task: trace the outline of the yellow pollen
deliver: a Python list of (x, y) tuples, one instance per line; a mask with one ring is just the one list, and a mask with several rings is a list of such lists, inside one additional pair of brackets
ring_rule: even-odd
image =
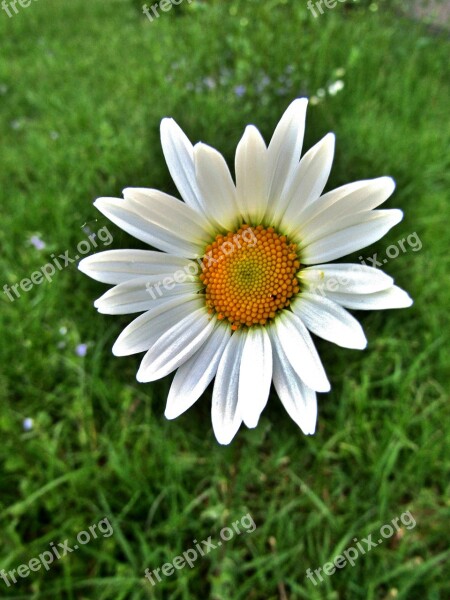
[(275, 317), (277, 312), (289, 306), (291, 297), (299, 292), (299, 286), (296, 274), (300, 266), (295, 245), (290, 243), (285, 236), (278, 233), (271, 227), (258, 226), (253, 228), (244, 223), (236, 232), (216, 236), (215, 241), (207, 247), (202, 263), (203, 273), (199, 276), (205, 286), (206, 304), (211, 315), (216, 313), (218, 320), (228, 320), (233, 330), (237, 330), (242, 326), (263, 325)]

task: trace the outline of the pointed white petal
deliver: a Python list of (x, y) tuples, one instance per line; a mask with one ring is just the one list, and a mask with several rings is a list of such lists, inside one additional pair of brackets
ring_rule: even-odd
[(376, 310), (385, 309), (406, 308), (412, 305), (413, 301), (407, 292), (396, 286), (393, 286), (385, 290), (369, 294), (356, 294), (328, 292), (326, 295), (332, 300), (347, 308), (358, 310)]
[(238, 410), (246, 426), (250, 428), (256, 427), (269, 396), (272, 376), (272, 348), (270, 339), (265, 327), (251, 328), (247, 331), (241, 362), (238, 393)]
[(267, 217), (270, 221), (278, 211), (277, 206), (283, 194), (283, 190), (289, 181), (300, 158), (304, 135), (307, 104), (307, 98), (301, 98), (293, 101), (286, 110), (276, 128), (268, 148), (268, 169), (269, 203)]
[(193, 146), (185, 134), (173, 119), (166, 118), (162, 120), (160, 131), (162, 148), (169, 171), (174, 182), (183, 200), (192, 208), (201, 214), (205, 214), (204, 203), (197, 185), (195, 173)]
[(176, 283), (172, 274), (167, 273), (163, 275), (145, 276), (129, 280), (118, 285), (108, 290), (105, 294), (95, 301), (94, 305), (101, 314), (127, 314), (146, 311), (150, 310), (154, 306), (156, 301), (164, 298), (181, 294), (188, 295), (194, 294), (202, 289), (202, 284), (191, 276), (186, 278), (191, 280), (180, 283)]
[(337, 264), (321, 264), (301, 270), (298, 276), (302, 286), (308, 291), (322, 295), (328, 291), (347, 293), (370, 293), (377, 292), (390, 287), (393, 285), (393, 279), (389, 276), (380, 270), (375, 268), (356, 263), (341, 263)]
[(276, 337), (275, 329), (270, 330), (273, 346), (273, 381), (275, 389), (281, 401), (289, 415), (307, 436), (314, 434), (317, 420), (317, 402), (316, 393), (305, 385), (292, 367)]
[(306, 327), (298, 317), (289, 311), (283, 311), (277, 318), (271, 326), (274, 330), (274, 334), (295, 371), (306, 385), (315, 391), (326, 392), (330, 391), (330, 385), (318, 354), (310, 335)]
[(277, 223), (281, 221), (283, 229), (289, 234), (296, 229), (296, 223), (303, 223), (299, 218), (299, 213), (317, 200), (320, 196), (328, 180), (333, 162), (335, 143), (335, 134), (329, 133), (304, 155), (296, 169), (294, 175), (279, 204), (280, 215), (275, 215)]
[(125, 356), (145, 351), (149, 349), (155, 342), (160, 337), (175, 324), (204, 305), (203, 297), (197, 294), (193, 295), (183, 295), (155, 300), (155, 307), (133, 320), (122, 332), (113, 346), (112, 351), (115, 356)]
[[(201, 255), (204, 249), (205, 243), (198, 237), (192, 241), (184, 237), (182, 229), (179, 224), (189, 220), (193, 211), (181, 202), (169, 196), (172, 200), (164, 207), (158, 207), (166, 214), (160, 219), (160, 210), (152, 212), (150, 207), (145, 208), (134, 201), (114, 198), (99, 198), (94, 203), (98, 210), (123, 230), (144, 242), (157, 248), (177, 256), (194, 257)], [(172, 213), (171, 223), (168, 222), (166, 217)], [(178, 223), (174, 217), (178, 217)], [(203, 235), (207, 241), (207, 235)]]
[(161, 275), (185, 270), (192, 274), (194, 268), (198, 270), (197, 263), (189, 260), (158, 251), (138, 250), (127, 250), (111, 250), (97, 253), (84, 258), (78, 265), (79, 270), (97, 281), (110, 284), (118, 284), (140, 276)]
[(364, 349), (367, 345), (367, 341), (362, 328), (358, 321), (343, 308), (338, 304), (328, 299), (313, 293), (303, 292), (295, 301), (292, 305), (292, 310), (303, 322), (309, 330), (320, 337), (336, 344), (342, 347), (356, 349)]
[(387, 233), (392, 227), (400, 222), (403, 216), (402, 210), (392, 209), (390, 210), (382, 210), (359, 213), (361, 217), (361, 222), (329, 234), (321, 238), (301, 249), (301, 259), (303, 264), (311, 265), (316, 263), (330, 261), (365, 247), (377, 241)]
[(298, 215), (297, 222), (301, 223), (305, 226), (313, 219), (323, 212), (328, 219), (332, 220), (348, 214), (364, 211), (371, 210), (377, 207), (387, 200), (392, 194), (395, 189), (395, 183), (393, 179), (389, 177), (382, 177), (374, 179), (350, 183), (329, 192), (322, 196), (310, 205), (304, 207)]
[(212, 422), (213, 428), (217, 441), (221, 444), (225, 445), (229, 444), (237, 432), (242, 422), (242, 418), (237, 410), (239, 378), (241, 358), (246, 335), (240, 331), (236, 331), (231, 337), (225, 349), (219, 364), (214, 385), (212, 401)]
[(267, 150), (263, 139), (256, 127), (250, 125), (246, 129), (244, 134), (237, 147), (235, 161), (237, 203), (244, 218), (247, 222), (255, 224), (260, 224), (264, 216), (266, 210), (268, 197), (267, 180)]
[(209, 315), (205, 306), (202, 307), (187, 316), (162, 335), (147, 352), (142, 361), (136, 377), (138, 381), (144, 383), (154, 381), (166, 376), (177, 368), (192, 356), (201, 346), (210, 335), (215, 325), (216, 320)]
[(239, 222), (239, 218), (240, 214), (237, 206), (236, 197), (236, 189), (224, 157), (215, 149), (203, 143), (198, 143), (194, 148), (194, 159), (197, 179), (200, 190), (205, 201), (205, 204), (208, 215), (212, 220), (227, 230), (233, 230)]
[(231, 327), (218, 322), (214, 330), (206, 341), (193, 356), (180, 366), (175, 375), (169, 392), (165, 414), (167, 420), (176, 418), (190, 408), (203, 393), (216, 374), (219, 362), (231, 335)]

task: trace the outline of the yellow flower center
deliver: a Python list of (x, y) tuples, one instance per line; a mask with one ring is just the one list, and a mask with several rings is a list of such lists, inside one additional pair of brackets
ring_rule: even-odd
[(268, 320), (274, 318), (277, 312), (289, 306), (291, 297), (300, 291), (296, 274), (300, 266), (295, 244), (290, 244), (285, 235), (281, 235), (272, 228), (260, 226), (253, 228), (244, 223), (236, 232), (230, 232), (225, 235), (217, 235), (214, 242), (207, 246), (202, 263), (203, 273), (199, 276), (205, 286), (206, 304), (211, 315), (216, 313), (219, 320), (228, 320), (234, 331), (242, 326), (265, 325)]

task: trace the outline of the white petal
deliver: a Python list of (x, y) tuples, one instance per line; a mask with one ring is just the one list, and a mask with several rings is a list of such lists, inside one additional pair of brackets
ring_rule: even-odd
[[(94, 203), (98, 210), (118, 226), (131, 235), (157, 248), (178, 256), (192, 257), (201, 256), (205, 246), (199, 240), (191, 241), (184, 238), (182, 229), (176, 221), (172, 221), (170, 228), (159, 224), (157, 215), (153, 221), (150, 213), (142, 209), (142, 206), (128, 200), (113, 198), (99, 198)], [(173, 203), (167, 203), (165, 210), (166, 214), (170, 214), (172, 210), (182, 219), (178, 222), (183, 223), (183, 210), (179, 207), (183, 206), (184, 211), (192, 211), (189, 207), (173, 198), (174, 203), (178, 201), (179, 205), (176, 211)]]
[(162, 275), (166, 273), (172, 273), (186, 269), (190, 274), (192, 268), (198, 268), (195, 262), (158, 251), (138, 250), (127, 250), (111, 250), (97, 253), (84, 258), (78, 265), (79, 270), (97, 281), (110, 284), (117, 284), (140, 276), (155, 275)]
[(272, 324), (273, 332), (292, 366), (298, 375), (307, 386), (316, 391), (327, 392), (330, 390), (330, 384), (327, 378), (318, 354), (310, 335), (306, 327), (298, 317), (289, 311), (283, 311)]
[[(180, 200), (161, 191), (149, 188), (132, 188), (130, 187), (123, 190), (124, 198), (134, 204), (139, 211), (151, 221), (166, 229), (173, 230), (178, 232), (181, 224), (183, 231), (183, 237), (187, 238), (191, 241), (195, 241), (203, 244), (209, 241), (214, 230), (206, 218)], [(177, 228), (174, 228), (174, 220), (177, 224)]]
[(231, 327), (218, 322), (214, 330), (206, 341), (195, 354), (179, 367), (174, 378), (169, 392), (165, 413), (166, 419), (174, 419), (190, 408), (203, 393), (216, 374), (219, 362), (231, 335)]
[(304, 97), (293, 101), (286, 110), (276, 128), (268, 148), (268, 169), (269, 201), (267, 219), (271, 220), (274, 214), (277, 214), (278, 203), (283, 194), (283, 190), (289, 181), (300, 158), (304, 135), (307, 104), (308, 100)]
[(391, 287), (379, 292), (368, 294), (353, 294), (329, 292), (326, 293), (327, 297), (347, 308), (358, 310), (376, 310), (385, 309), (406, 308), (412, 305), (413, 301), (405, 291), (395, 285)]
[(197, 294), (193, 295), (183, 295), (155, 300), (155, 307), (133, 320), (122, 332), (113, 346), (112, 351), (115, 356), (125, 356), (145, 351), (149, 349), (155, 342), (160, 337), (175, 324), (204, 305), (204, 299)]
[(389, 177), (381, 177), (374, 179), (350, 183), (329, 192), (322, 196), (311, 204), (302, 209), (298, 216), (298, 222), (306, 225), (319, 214), (324, 213), (328, 219), (333, 220), (347, 214), (363, 211), (371, 210), (377, 207), (387, 200), (392, 194), (395, 189), (395, 183), (393, 179)]
[(247, 222), (254, 224), (260, 224), (264, 216), (266, 210), (268, 198), (267, 179), (267, 150), (263, 139), (259, 131), (254, 126), (250, 125), (246, 129), (244, 134), (237, 147), (235, 161), (237, 203), (242, 214)]
[(194, 159), (198, 184), (205, 201), (206, 208), (211, 219), (227, 230), (233, 230), (239, 222), (240, 213), (237, 207), (236, 198), (236, 190), (228, 167), (224, 158), (217, 150), (203, 143), (198, 143), (194, 148)]
[(246, 426), (250, 428), (256, 427), (269, 396), (272, 376), (272, 348), (269, 336), (265, 328), (251, 328), (246, 332), (245, 341), (241, 362), (238, 392), (238, 410)]
[(187, 316), (162, 335), (147, 352), (142, 361), (136, 377), (139, 382), (151, 382), (166, 376), (190, 358), (200, 347), (211, 334), (216, 322), (208, 313), (206, 307), (203, 306)]
[(202, 289), (202, 283), (189, 276), (190, 281), (180, 283), (176, 283), (173, 278), (173, 273), (161, 275), (145, 276), (129, 280), (118, 285), (110, 289), (93, 304), (101, 314), (126, 314), (146, 311), (150, 310), (157, 300), (164, 298), (181, 294), (187, 295), (191, 295)]
[(219, 364), (214, 385), (212, 401), (212, 423), (214, 432), (218, 442), (224, 445), (229, 444), (237, 432), (242, 422), (242, 418), (237, 410), (238, 400), (238, 393), (240, 366), (242, 353), (245, 340), (245, 335), (240, 331), (236, 331), (231, 337), (224, 351)]
[(338, 231), (331, 233), (301, 249), (301, 257), (302, 263), (308, 265), (333, 260), (365, 247), (377, 241), (382, 237), (395, 225), (401, 221), (403, 214), (401, 210), (397, 209), (373, 211), (359, 213), (361, 217), (361, 222)]
[(181, 196), (190, 207), (196, 210), (201, 214), (205, 214), (204, 203), (197, 185), (195, 173), (193, 147), (188, 138), (174, 120), (169, 118), (164, 118), (161, 123), (161, 142), (163, 151), (168, 168), (172, 178)]
[[(347, 214), (335, 219), (329, 219), (326, 212), (320, 214), (306, 225), (300, 224), (291, 235), (296, 238), (301, 240), (301, 246), (306, 247), (331, 235), (336, 232), (345, 230), (362, 223), (371, 218), (374, 213), (370, 211), (362, 211), (362, 212)], [(383, 211), (376, 211), (378, 213)]]
[(305, 385), (293, 368), (287, 358), (273, 330), (271, 330), (271, 338), (273, 342), (273, 381), (275, 389), (288, 414), (306, 435), (314, 434), (317, 420), (317, 402), (316, 393)]
[(357, 349), (364, 349), (367, 345), (367, 341), (362, 328), (358, 321), (343, 308), (338, 304), (328, 299), (315, 294), (303, 292), (295, 301), (292, 305), (292, 310), (303, 322), (310, 331), (322, 338), (337, 344), (342, 347)]
[(301, 283), (306, 290), (318, 294), (323, 294), (329, 291), (348, 293), (371, 293), (380, 291), (388, 288), (393, 285), (393, 279), (382, 271), (378, 269), (356, 263), (340, 263), (338, 264), (321, 264), (306, 268), (300, 271), (298, 275)]
[(294, 175), (279, 204), (280, 215), (275, 215), (277, 222), (281, 222), (284, 229), (289, 234), (296, 229), (295, 224), (300, 223), (299, 213), (319, 198), (328, 180), (333, 162), (335, 143), (335, 134), (329, 133), (304, 155), (295, 171)]

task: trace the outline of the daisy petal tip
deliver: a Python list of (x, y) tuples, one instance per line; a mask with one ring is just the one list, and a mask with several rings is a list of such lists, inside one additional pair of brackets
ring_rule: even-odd
[(213, 421), (213, 430), (215, 437), (217, 441), (220, 445), (226, 446), (230, 444), (234, 438), (239, 428), (240, 427), (227, 428), (219, 425)]
[(107, 217), (108, 215), (104, 212), (107, 211), (111, 206), (111, 200), (116, 200), (118, 199), (113, 199), (106, 197), (99, 197), (93, 202), (94, 207)]
[(176, 126), (176, 123), (173, 118), (169, 117), (166, 117), (161, 120), (160, 127), (161, 134), (162, 133), (166, 131), (175, 124)]
[(254, 429), (257, 427), (259, 419), (247, 419), (244, 423), (248, 429)]
[(399, 223), (403, 220), (404, 214), (402, 210), (400, 209), (390, 209), (391, 213), (392, 221), (393, 219), (394, 224), (398, 224)]
[(87, 275), (89, 275), (88, 258), (89, 257), (82, 259), (78, 264), (77, 266), (78, 270)]
[(129, 187), (127, 187), (122, 190), (122, 194), (125, 199), (128, 196), (132, 196), (135, 191), (138, 188)]
[(200, 141), (195, 144), (193, 148), (194, 148), (194, 160), (197, 159), (200, 155), (200, 157), (209, 155), (210, 156), (216, 156), (220, 153), (219, 152), (207, 144), (203, 142)]
[(300, 97), (302, 98), (297, 98), (292, 101), (288, 108), (288, 109), (302, 111), (306, 111), (309, 100), (305, 97)]
[(136, 375), (136, 380), (140, 383), (147, 383), (148, 381), (148, 380), (145, 376), (144, 372), (141, 371), (141, 369), (139, 369)]
[(315, 390), (319, 393), (327, 393), (331, 391), (331, 385), (329, 381), (328, 380), (321, 385), (315, 387), (320, 387), (320, 389)]
[(367, 348), (368, 342), (366, 338), (364, 336), (364, 339), (363, 339), (356, 344), (355, 345), (354, 349), (359, 350), (364, 350)]
[(399, 296), (398, 308), (407, 308), (411, 307), (414, 303), (414, 301), (406, 291), (399, 289), (398, 297)]
[(126, 349), (119, 337), (114, 344), (112, 348), (112, 354), (116, 357), (120, 357), (127, 356), (127, 354)]
[(258, 140), (262, 138), (261, 132), (259, 130), (255, 125), (251, 124), (250, 124), (248, 125), (247, 125), (244, 131), (244, 137), (252, 138), (254, 140), (258, 139)]
[(331, 385), (328, 381), (324, 382), (318, 383), (314, 386), (316, 392), (319, 393), (327, 393), (331, 391)]
[(392, 177), (388, 176), (383, 176), (385, 177), (380, 177), (379, 181), (383, 186), (387, 195), (387, 198), (391, 196), (395, 190), (396, 186), (396, 182), (395, 181)]
[(225, 436), (217, 435), (217, 433), (216, 432), (215, 436), (218, 443), (223, 446), (228, 446), (231, 442), (233, 438), (228, 437), (230, 436)]
[(176, 419), (179, 415), (178, 413), (167, 407), (164, 413), (164, 417), (168, 420), (172, 420)]
[(94, 303), (94, 306), (99, 314), (109, 315), (112, 314), (116, 314), (114, 313), (113, 313), (105, 306), (101, 304), (98, 304), (97, 307)]
[(363, 330), (361, 326), (359, 332), (355, 332), (355, 334), (352, 338), (352, 345), (347, 347), (352, 349), (359, 350), (363, 350), (367, 348), (368, 342)]
[(324, 143), (325, 143), (331, 147), (334, 148), (336, 141), (336, 137), (335, 133), (331, 132), (328, 132), (323, 139)]

